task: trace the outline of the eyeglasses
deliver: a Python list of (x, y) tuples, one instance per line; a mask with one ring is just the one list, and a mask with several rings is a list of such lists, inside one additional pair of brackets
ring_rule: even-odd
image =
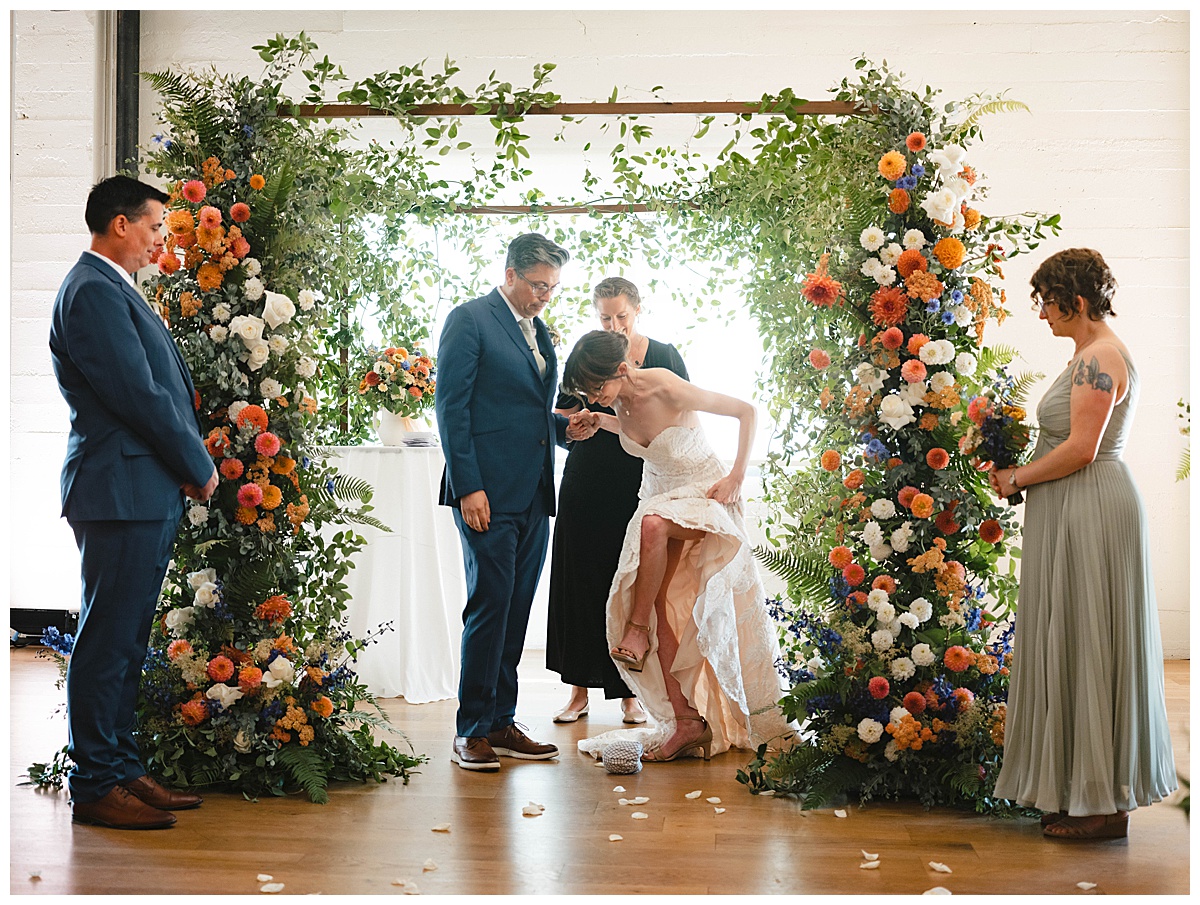
[(1040, 297), (1035, 299), (1031, 303), (1031, 310), (1040, 313), (1044, 311), (1046, 305), (1055, 303), (1052, 298), (1046, 298)]
[(518, 272), (516, 275), (530, 286), (535, 296), (539, 297), (546, 296), (551, 297), (559, 291), (561, 283), (549, 285), (543, 282), (534, 282), (529, 280)]

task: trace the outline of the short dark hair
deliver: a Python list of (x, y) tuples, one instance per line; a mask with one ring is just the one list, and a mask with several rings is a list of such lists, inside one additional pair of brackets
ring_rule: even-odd
[(614, 298), (624, 295), (635, 309), (640, 309), (641, 301), (639, 292), (635, 284), (623, 277), (610, 277), (604, 279), (597, 284), (593, 291), (593, 304), (603, 299)]
[(582, 398), (616, 375), (619, 366), (626, 358), (628, 350), (628, 340), (623, 333), (597, 330), (588, 333), (578, 341), (565, 363), (563, 373), (563, 391)]
[(505, 267), (514, 269), (522, 275), (531, 268), (540, 264), (547, 264), (556, 268), (562, 268), (570, 259), (569, 252), (541, 234), (535, 233), (528, 233), (517, 237), (510, 244), (508, 248)]
[(1031, 299), (1056, 304), (1069, 321), (1085, 310), (1078, 300), (1081, 296), (1086, 302), (1086, 312), (1089, 319), (1098, 321), (1108, 316), (1117, 316), (1111, 305), (1117, 286), (1115, 278), (1100, 253), (1089, 248), (1071, 248), (1059, 252), (1046, 259), (1037, 269), (1031, 279)]
[(170, 196), (157, 188), (124, 175), (117, 175), (105, 179), (94, 185), (88, 196), (85, 212), (85, 221), (92, 235), (105, 235), (113, 219), (122, 214), (132, 221), (137, 220), (146, 213), (148, 201), (157, 201), (166, 205)]

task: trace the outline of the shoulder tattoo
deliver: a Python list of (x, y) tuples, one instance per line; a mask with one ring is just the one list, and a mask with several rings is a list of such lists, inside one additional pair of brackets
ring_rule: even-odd
[(1075, 371), (1073, 382), (1075, 386), (1088, 385), (1099, 391), (1111, 393), (1113, 389), (1113, 381), (1111, 376), (1100, 370), (1098, 360), (1094, 355), (1086, 366), (1083, 361), (1079, 363)]

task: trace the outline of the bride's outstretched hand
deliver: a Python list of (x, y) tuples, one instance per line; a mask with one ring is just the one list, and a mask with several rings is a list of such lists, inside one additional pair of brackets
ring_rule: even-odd
[(593, 436), (599, 428), (599, 414), (584, 409), (569, 416), (569, 422), (567, 430), (567, 438), (571, 440), (586, 440)]
[(730, 474), (717, 481), (707, 492), (706, 497), (722, 504), (729, 504), (739, 501), (742, 481)]

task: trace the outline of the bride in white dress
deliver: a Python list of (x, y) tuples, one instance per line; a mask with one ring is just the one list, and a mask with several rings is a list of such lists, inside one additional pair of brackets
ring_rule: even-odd
[[(777, 704), (782, 692), (775, 666), (779, 642), (764, 605), (764, 593), (744, 528), (741, 493), (756, 423), (755, 407), (746, 402), (697, 387), (664, 369), (639, 370), (626, 362), (627, 341), (621, 333), (594, 331), (580, 340), (564, 366), (564, 390), (615, 410), (616, 416), (582, 411), (573, 420), (618, 433), (624, 450), (645, 460), (638, 508), (629, 525), (607, 605), (606, 629), (614, 662), (656, 723), (653, 727), (610, 732), (578, 742), (580, 750), (598, 757), (605, 744), (618, 739), (635, 739), (645, 744), (644, 760), (661, 762), (699, 753), (706, 758), (731, 747), (748, 748), (793, 734)], [(698, 410), (739, 419), (738, 455), (728, 473), (710, 448), (696, 417)]]

